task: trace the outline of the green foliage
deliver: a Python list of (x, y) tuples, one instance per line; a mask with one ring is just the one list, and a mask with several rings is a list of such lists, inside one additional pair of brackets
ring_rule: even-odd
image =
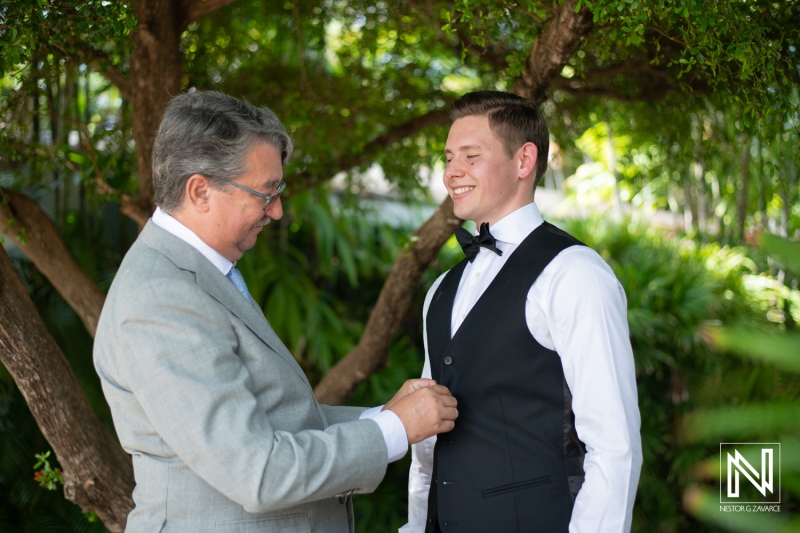
[(115, 53), (119, 64), (128, 37), (135, 25), (131, 4), (124, 2), (111, 2), (100, 0), (63, 1), (47, 0), (6, 0), (0, 8), (0, 78), (5, 73), (19, 74), (19, 69), (27, 69), (48, 55), (63, 56), (68, 49), (70, 54), (79, 49), (80, 59), (111, 62)]
[[(796, 235), (800, 228), (800, 190), (794, 146), (799, 142), (796, 111), (780, 111), (778, 104), (764, 110), (761, 119), (755, 125), (742, 119), (743, 107), (690, 98), (676, 99), (669, 98), (653, 112), (652, 105), (605, 102), (602, 109), (591, 111), (572, 122), (569, 131), (563, 131), (558, 115), (551, 122), (562, 155), (559, 166), (576, 169), (565, 181), (566, 189), (579, 207), (611, 205), (615, 182), (622, 200), (640, 215), (652, 216), (658, 211), (668, 211), (674, 214), (672, 226), (704, 240), (715, 240), (731, 244), (741, 243), (748, 228), (769, 228), (784, 235)], [(795, 107), (800, 103), (796, 88), (791, 94), (788, 103)], [(611, 174), (610, 156), (614, 158), (615, 175)], [(614, 150), (609, 152), (609, 133)], [(577, 136), (579, 140), (573, 143), (570, 136)], [(580, 149), (580, 154), (573, 152), (573, 146)]]
[(740, 93), (747, 103), (745, 110), (753, 118), (766, 100), (765, 88), (783, 86), (797, 82), (796, 53), (797, 29), (783, 24), (790, 20), (797, 20), (800, 15), (796, 2), (719, 2), (711, 0), (663, 0), (654, 3), (635, 0), (592, 1), (578, 0), (578, 7), (584, 5), (591, 8), (595, 23), (606, 29), (602, 32), (609, 39), (599, 45), (600, 57), (612, 58), (615, 54), (612, 43), (626, 47), (644, 45), (654, 42), (655, 48), (651, 61), (680, 69), (680, 76), (694, 75), (698, 71), (713, 87), (728, 91), (730, 83), (744, 83), (754, 90)]
[(37, 481), (41, 487), (45, 488), (48, 490), (56, 490), (58, 484), (64, 482), (59, 468), (54, 468), (50, 465), (49, 458), (51, 451), (48, 450), (47, 452), (35, 455), (37, 461), (32, 468), (37, 471), (34, 476), (35, 481)]
[[(32, 475), (31, 464), (32, 451), (50, 446), (39, 431), (23, 397), (15, 387), (0, 377), (0, 528), (3, 532), (70, 533), (100, 533), (108, 531), (100, 522), (89, 522), (90, 517), (84, 514), (78, 506), (64, 498), (63, 492), (59, 490), (44, 490)], [(54, 471), (60, 468), (48, 458)]]
[[(695, 443), (708, 443), (711, 450), (716, 442), (781, 442), (781, 457), (778, 476), (781, 481), (781, 499), (783, 511), (780, 515), (736, 513), (732, 515), (718, 512), (713, 481), (721, 480), (719, 468), (720, 458), (715, 456), (701, 463), (696, 470), (709, 480), (704, 485), (695, 484), (686, 491), (687, 509), (700, 519), (729, 531), (760, 533), (800, 531), (800, 509), (796, 503), (800, 495), (800, 391), (796, 376), (800, 371), (800, 337), (794, 332), (775, 333), (732, 326), (714, 327), (707, 333), (716, 349), (737, 354), (756, 368), (763, 368), (771, 374), (769, 394), (762, 401), (748, 400), (738, 405), (715, 407), (690, 413), (682, 421), (681, 430), (684, 440)], [(788, 269), (800, 273), (800, 242), (794, 242), (771, 235), (764, 235), (759, 244), (765, 252), (782, 260)]]

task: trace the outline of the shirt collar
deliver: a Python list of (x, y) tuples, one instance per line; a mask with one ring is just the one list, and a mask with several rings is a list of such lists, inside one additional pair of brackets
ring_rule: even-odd
[(223, 256), (203, 241), (190, 229), (175, 218), (161, 210), (158, 206), (152, 216), (153, 223), (175, 236), (184, 241), (196, 249), (205, 257), (225, 276), (235, 264)]
[(543, 223), (543, 219), (535, 203), (530, 203), (509, 214), (495, 224), (490, 226), (491, 233), (496, 240), (516, 245), (520, 244), (531, 232)]

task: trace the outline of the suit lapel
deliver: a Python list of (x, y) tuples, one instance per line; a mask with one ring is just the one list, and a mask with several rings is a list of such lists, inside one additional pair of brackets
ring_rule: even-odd
[(149, 220), (139, 237), (144, 243), (163, 254), (179, 268), (194, 272), (198, 286), (219, 302), (244, 323), (251, 331), (295, 369), (304, 381), (308, 382), (304, 373), (291, 354), (269, 324), (262, 311), (253, 300), (248, 301), (222, 273), (196, 249), (189, 244), (156, 225)]

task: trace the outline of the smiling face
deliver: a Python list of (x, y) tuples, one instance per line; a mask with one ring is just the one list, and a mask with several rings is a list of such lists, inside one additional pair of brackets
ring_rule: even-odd
[(453, 122), (445, 145), (446, 166), (443, 178), (445, 186), (454, 202), (454, 212), (457, 217), (480, 224), (485, 221), (492, 225), (514, 211), (533, 201), (533, 177), (532, 172), (536, 159), (536, 146), (527, 142), (509, 157), (500, 140), (490, 128), (488, 116), (464, 116)]
[[(283, 212), (280, 197), (276, 198), (264, 211), (264, 200), (244, 190), (230, 186), (225, 190), (213, 189), (209, 191), (208, 216), (204, 224), (206, 236), (204, 241), (232, 262), (241, 258), (244, 252), (254, 246), (259, 232), (272, 219), (281, 219)], [(257, 142), (250, 150), (245, 159), (245, 172), (242, 176), (235, 178), (235, 182), (264, 194), (273, 194), (283, 177), (283, 170), (280, 151), (273, 145), (263, 142)]]

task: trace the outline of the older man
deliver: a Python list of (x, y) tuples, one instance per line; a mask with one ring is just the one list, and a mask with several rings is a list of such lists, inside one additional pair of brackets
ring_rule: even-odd
[(291, 140), (273, 112), (212, 91), (180, 95), (170, 102), (158, 133), (153, 152), (153, 181), (158, 208), (124, 259), (108, 295), (99, 323), (95, 344), (95, 362), (122, 446), (132, 455), (136, 481), (135, 508), (128, 517), (128, 532), (344, 532), (353, 530), (351, 493), (373, 491), (383, 477), (387, 463), (402, 457), (409, 444), (453, 428), (457, 405), (447, 389), (428, 380), (409, 380), (385, 407), (369, 409), (318, 405), (306, 377), (251, 298), (235, 263), (252, 246), (268, 221), (282, 217), (283, 168), (292, 152)]

